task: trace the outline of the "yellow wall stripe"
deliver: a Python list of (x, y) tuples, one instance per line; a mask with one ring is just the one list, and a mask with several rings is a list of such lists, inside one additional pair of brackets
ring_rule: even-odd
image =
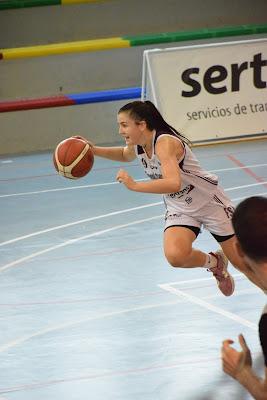
[(130, 41), (128, 40), (117, 37), (113, 37), (115, 38), (100, 39), (81, 41), (55, 44), (34, 46), (30, 47), (24, 47), (8, 49), (0, 49), (0, 53), (3, 59), (14, 59), (28, 57), (38, 57), (52, 55), (69, 53), (78, 52), (82, 52), (102, 50), (120, 48), (130, 47)]
[(118, 48), (140, 46), (164, 43), (178, 42), (188, 40), (197, 40), (206, 38), (218, 38), (234, 36), (260, 34), (267, 32), (267, 24), (263, 24), (261, 25), (244, 25), (232, 27), (228, 27), (228, 26), (220, 28), (204, 29), (193, 31), (183, 31), (162, 33), (131, 36), (116, 37), (112, 38), (99, 39), (71, 42), (37, 46), (6, 49), (0, 49), (0, 60), (5, 59), (29, 57), (37, 57), (74, 52), (81, 52), (102, 50)]

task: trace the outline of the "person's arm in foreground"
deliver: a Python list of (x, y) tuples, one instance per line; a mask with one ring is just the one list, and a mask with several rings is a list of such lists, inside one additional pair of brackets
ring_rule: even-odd
[(241, 346), (242, 350), (240, 352), (229, 346), (235, 342), (229, 339), (223, 341), (221, 352), (223, 371), (239, 382), (242, 386), (248, 390), (255, 400), (267, 400), (267, 368), (265, 368), (265, 378), (261, 379), (255, 373), (252, 368), (252, 360), (250, 351), (247, 345), (243, 336), (239, 334), (239, 342)]

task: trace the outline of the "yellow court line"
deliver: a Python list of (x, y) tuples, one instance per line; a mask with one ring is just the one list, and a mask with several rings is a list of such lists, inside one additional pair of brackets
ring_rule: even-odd
[(34, 46), (30, 47), (25, 47), (6, 49), (0, 49), (0, 53), (3, 57), (3, 59), (12, 59), (28, 57), (37, 57), (69, 53), (78, 52), (82, 52), (102, 50), (120, 48), (130, 47), (130, 41), (117, 37), (113, 37), (115, 38), (100, 39), (81, 41), (55, 44)]

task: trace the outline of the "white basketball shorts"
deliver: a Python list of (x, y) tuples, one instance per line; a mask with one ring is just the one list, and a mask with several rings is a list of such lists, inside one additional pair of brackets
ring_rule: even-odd
[(226, 195), (221, 187), (218, 186), (211, 199), (201, 208), (193, 214), (190, 214), (190, 210), (186, 213), (180, 213), (178, 207), (176, 212), (166, 210), (165, 221), (165, 230), (170, 227), (175, 226), (189, 226), (201, 229), (203, 227), (213, 234), (219, 236), (228, 236), (234, 234), (233, 226), (231, 221), (234, 210), (234, 207), (231, 201)]

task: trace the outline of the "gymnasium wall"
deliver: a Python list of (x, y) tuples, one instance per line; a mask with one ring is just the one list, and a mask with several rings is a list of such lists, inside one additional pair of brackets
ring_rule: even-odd
[(221, 27), (227, 25), (257, 24), (266, 23), (266, 13), (267, 9), (266, 0), (201, 0), (101, 0), (95, 2), (79, 4), (25, 8), (6, 10), (0, 11), (0, 47), (18, 47), (26, 45), (33, 45), (58, 42), (70, 41), (127, 35), (134, 35), (155, 32), (170, 32), (180, 30), (192, 30), (204, 28)]
[[(62, 6), (51, 6), (0, 10), (0, 49), (92, 39), (163, 32), (172, 32), (248, 24), (266, 24), (267, 0), (246, 0), (226, 1), (210, 0), (203, 1), (157, 0), (105, 0), (97, 2)], [(42, 57), (0, 60), (0, 101), (27, 99), (74, 93), (141, 86), (142, 68), (142, 57), (144, 49), (162, 47), (173, 47), (179, 43), (168, 43), (163, 45), (155, 45), (105, 50), (85, 53), (74, 53)], [(118, 108), (127, 101), (115, 101), (103, 103), (0, 113), (0, 155), (53, 149), (58, 141), (73, 134), (80, 134), (88, 137), (97, 144), (118, 142), (116, 115)], [(206, 39), (199, 42), (211, 42)]]

